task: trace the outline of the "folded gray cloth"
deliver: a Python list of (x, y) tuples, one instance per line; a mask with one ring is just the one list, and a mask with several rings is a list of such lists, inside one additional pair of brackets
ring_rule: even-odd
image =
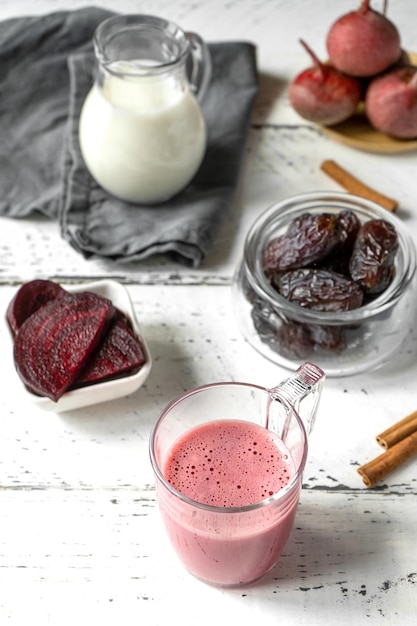
[(22, 218), (37, 210), (60, 223), (62, 236), (86, 257), (94, 255), (121, 261), (136, 261), (157, 253), (167, 253), (180, 262), (197, 267), (209, 253), (220, 224), (226, 216), (235, 192), (246, 139), (251, 108), (258, 86), (254, 45), (246, 42), (209, 43), (213, 67), (212, 81), (202, 104), (208, 132), (208, 149), (202, 165), (191, 183), (173, 199), (156, 206), (133, 205), (114, 198), (97, 185), (84, 166), (78, 143), (78, 121), (81, 107), (93, 80), (94, 64), (92, 37), (97, 25), (112, 13), (91, 7), (86, 9), (58, 12), (44, 16), (9, 19), (0, 24), (0, 215)]

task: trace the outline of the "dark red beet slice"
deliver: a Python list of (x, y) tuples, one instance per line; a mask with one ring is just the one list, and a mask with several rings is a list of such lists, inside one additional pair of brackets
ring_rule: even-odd
[(28, 282), (22, 285), (10, 303), (6, 313), (6, 319), (14, 335), (26, 319), (40, 308), (50, 301), (67, 293), (59, 284), (49, 280), (36, 279)]
[(71, 388), (75, 388), (123, 376), (139, 370), (146, 360), (142, 345), (139, 339), (131, 327), (127, 317), (120, 311), (116, 308), (116, 314), (111, 323), (104, 338), (99, 345), (81, 373), (74, 382)]
[(75, 294), (67, 294), (49, 302), (40, 308), (23, 323), (16, 336), (14, 346), (14, 358), (17, 372), (29, 390), (57, 401), (70, 386), (102, 338), (115, 312), (113, 305), (109, 300), (90, 292), (83, 292)]

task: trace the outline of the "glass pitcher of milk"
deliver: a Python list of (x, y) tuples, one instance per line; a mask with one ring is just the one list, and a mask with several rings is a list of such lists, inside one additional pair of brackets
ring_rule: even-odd
[(80, 147), (86, 166), (97, 183), (112, 195), (133, 203), (155, 204), (171, 198), (189, 183), (201, 165), (206, 149), (206, 128), (199, 104), (210, 81), (211, 67), (209, 49), (196, 33), (187, 33), (171, 22), (154, 16), (138, 15), (124, 15), (109, 18), (101, 23), (94, 34), (93, 42), (96, 59), (96, 79), (82, 107), (79, 128)]

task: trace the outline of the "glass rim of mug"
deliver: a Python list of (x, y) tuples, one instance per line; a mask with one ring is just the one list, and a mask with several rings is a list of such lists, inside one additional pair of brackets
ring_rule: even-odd
[(264, 499), (248, 505), (241, 506), (223, 507), (202, 503), (187, 496), (174, 487), (165, 477), (158, 463), (155, 452), (155, 442), (158, 428), (167, 416), (172, 408), (183, 401), (186, 398), (206, 390), (227, 386), (234, 387), (245, 387), (255, 389), (271, 396), (271, 390), (262, 386), (250, 383), (229, 381), (211, 383), (198, 386), (179, 395), (166, 405), (153, 427), (150, 435), (149, 446), (149, 452), (151, 464), (157, 478), (171, 494), (175, 496), (183, 502), (191, 506), (214, 513), (225, 514), (250, 512), (272, 504), (277, 501), (281, 500), (294, 489), (301, 477), (306, 463), (308, 452), (308, 438), (307, 431), (302, 420), (295, 409), (293, 407), (293, 413), (302, 434), (303, 440), (303, 453), (294, 474), (288, 484), (272, 495)]
[[(135, 59), (135, 64), (129, 67), (128, 71), (129, 75), (138, 75), (142, 76), (170, 70), (184, 61), (190, 50), (190, 42), (185, 31), (175, 23), (169, 20), (155, 16), (146, 14), (141, 14), (130, 13), (111, 16), (103, 20), (97, 27), (93, 36), (93, 43), (96, 56), (99, 62), (110, 72), (119, 75), (126, 74), (126, 68), (124, 71), (112, 69), (110, 66), (121, 59), (113, 59), (108, 56), (104, 50), (105, 46), (109, 44), (113, 38), (108, 38), (114, 25), (118, 23), (122, 31), (117, 32), (114, 36), (119, 35), (123, 32), (128, 32), (139, 26), (144, 27), (150, 27), (157, 31), (166, 33), (178, 45), (178, 52), (173, 59), (163, 61), (150, 65), (146, 62), (141, 64), (139, 59)], [(101, 39), (106, 38), (106, 35), (108, 39), (103, 43)]]

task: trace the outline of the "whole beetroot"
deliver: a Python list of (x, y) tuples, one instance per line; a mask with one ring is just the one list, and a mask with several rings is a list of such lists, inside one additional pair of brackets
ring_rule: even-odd
[(354, 113), (363, 93), (359, 80), (353, 77), (346, 76), (330, 65), (322, 63), (304, 41), (299, 40), (312, 58), (314, 65), (303, 71), (294, 78), (289, 87), (289, 97), (291, 104), (300, 116), (312, 122), (326, 126), (334, 125), (347, 119)]
[(399, 33), (395, 25), (384, 15), (370, 8), (370, 0), (362, 0), (361, 6), (356, 10), (342, 16), (334, 22), (328, 33), (326, 43), (330, 61), (339, 70), (353, 76), (362, 77), (372, 76), (381, 73), (397, 61), (402, 54)]
[(412, 139), (417, 137), (417, 68), (410, 66), (390, 71), (371, 81), (367, 90), (365, 100), (365, 110), (370, 123), (379, 131), (396, 138), (405, 139)]

